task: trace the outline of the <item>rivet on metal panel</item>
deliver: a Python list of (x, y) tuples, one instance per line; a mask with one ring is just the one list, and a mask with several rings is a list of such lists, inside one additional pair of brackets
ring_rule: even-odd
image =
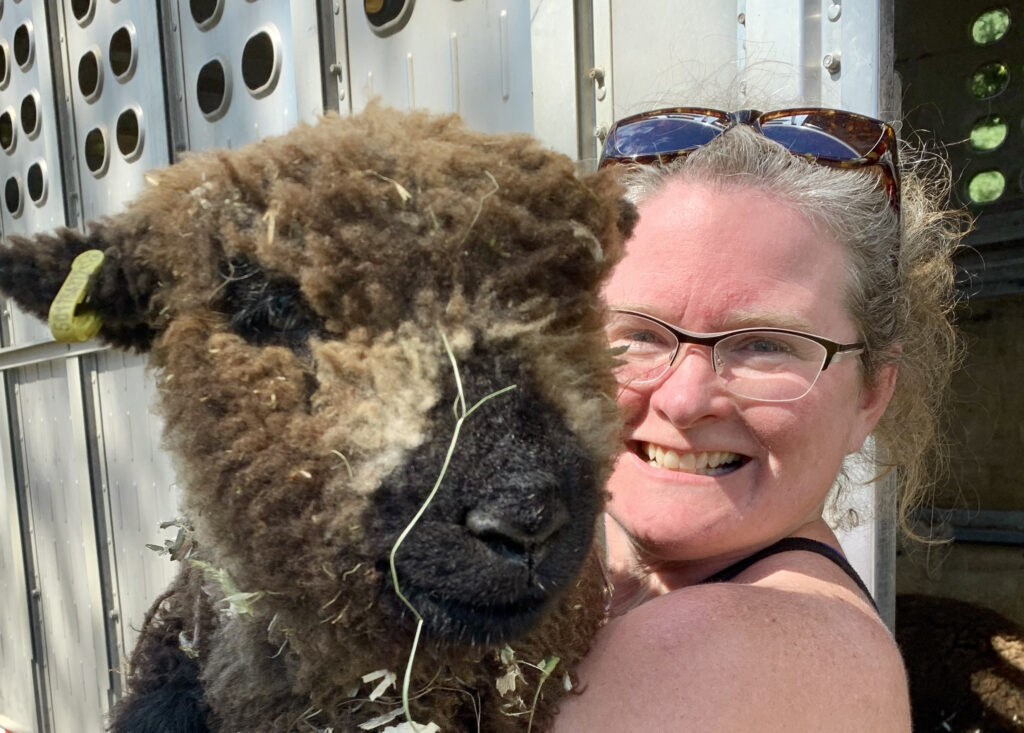
[(836, 52), (826, 54), (822, 60), (822, 66), (832, 74), (835, 74), (839, 72), (841, 67), (840, 54), (837, 50)]
[(842, 9), (840, 2), (833, 2), (829, 7), (827, 11), (827, 15), (829, 20), (833, 22), (838, 21), (841, 16)]

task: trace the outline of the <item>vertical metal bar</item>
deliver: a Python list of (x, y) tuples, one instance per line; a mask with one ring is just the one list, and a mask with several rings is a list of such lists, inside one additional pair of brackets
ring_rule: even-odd
[(114, 534), (104, 442), (97, 375), (98, 367), (95, 355), (89, 355), (79, 359), (81, 372), (79, 399), (84, 413), (84, 443), (87, 454), (92, 491), (98, 568), (107, 657), (108, 683), (108, 705), (112, 706), (121, 695), (127, 674), (126, 663), (127, 657), (120, 626), (122, 615), (119, 600), (117, 558), (114, 549)]
[(573, 5), (575, 60), (576, 115), (577, 119), (577, 159), (584, 161), (596, 161), (598, 154), (594, 132), (597, 125), (596, 97), (592, 75), (595, 65), (594, 29), (592, 4), (590, 0), (574, 0)]
[(185, 103), (184, 71), (181, 47), (179, 10), (177, 0), (158, 0), (158, 8), (161, 28), (160, 39), (160, 51), (162, 55), (164, 73), (163, 80), (167, 102), (165, 106), (168, 135), (169, 160), (174, 163), (183, 152), (189, 149), (188, 107)]
[(320, 53), (322, 105), (324, 110), (340, 111), (341, 101), (345, 98), (344, 89), (348, 77), (346, 66), (339, 57), (339, 46), (335, 29), (335, 16), (343, 13), (341, 0), (317, 0), (317, 22)]
[(48, 683), (46, 642), (40, 600), (40, 581), (35, 550), (35, 531), (25, 470), (25, 432), (21, 417), (19, 389), (16, 376), (5, 371), (4, 384), (7, 405), (11, 406), (7, 423), (12, 445), (11, 472), (13, 476), (21, 531), (21, 545), (28, 588), (28, 607), (32, 654), (32, 668), (37, 724), (41, 733), (50, 733), (52, 716), (51, 702)]
[(107, 622), (109, 606), (105, 599), (104, 585), (109, 592), (111, 578), (101, 578), (101, 568), (105, 565), (97, 537), (108, 537), (101, 506), (96, 506), (93, 475), (98, 447), (89, 440), (96, 430), (89, 425), (86, 395), (89, 390), (83, 389), (86, 376), (81, 357), (65, 359), (64, 365), (67, 381), (69, 414), (71, 426), (73, 462), (75, 473), (75, 488), (82, 496), (81, 506), (92, 510), (80, 514), (80, 535), (83, 543), (82, 556), (89, 607), (100, 610), (89, 615), (93, 657), (97, 669), (108, 670), (106, 685), (99, 681), (101, 694), (105, 692), (105, 708), (102, 713), (108, 713), (115, 699), (114, 692), (120, 686), (111, 670), (118, 666), (118, 659), (107, 656), (111, 646), (117, 643), (108, 636)]

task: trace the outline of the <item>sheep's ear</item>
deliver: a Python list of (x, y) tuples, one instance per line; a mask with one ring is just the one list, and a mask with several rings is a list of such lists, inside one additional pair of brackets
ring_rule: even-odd
[(156, 332), (147, 322), (150, 300), (158, 280), (149, 268), (131, 262), (118, 247), (99, 234), (85, 235), (75, 230), (61, 229), (55, 233), (29, 238), (12, 236), (0, 250), (0, 291), (14, 299), (22, 309), (49, 323), (57, 340), (85, 340), (94, 336), (120, 347), (147, 350)]

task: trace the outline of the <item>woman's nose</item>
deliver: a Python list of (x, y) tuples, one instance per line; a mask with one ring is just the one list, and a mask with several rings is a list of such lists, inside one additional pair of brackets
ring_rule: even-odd
[(713, 369), (711, 349), (703, 346), (682, 344), (669, 372), (661, 381), (651, 395), (650, 406), (676, 427), (685, 427), (707, 416), (723, 414), (730, 404), (723, 382)]

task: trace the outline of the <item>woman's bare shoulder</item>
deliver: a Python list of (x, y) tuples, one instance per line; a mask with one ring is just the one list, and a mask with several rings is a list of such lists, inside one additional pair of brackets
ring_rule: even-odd
[(693, 586), (654, 599), (611, 621), (602, 631), (580, 670), (581, 694), (568, 698), (556, 723), (555, 731), (621, 731), (640, 730), (720, 732), (746, 730), (773, 731), (815, 730), (907, 733), (911, 729), (905, 676), (899, 652), (887, 630), (868, 605), (841, 586), (797, 573), (774, 571), (752, 582)]

